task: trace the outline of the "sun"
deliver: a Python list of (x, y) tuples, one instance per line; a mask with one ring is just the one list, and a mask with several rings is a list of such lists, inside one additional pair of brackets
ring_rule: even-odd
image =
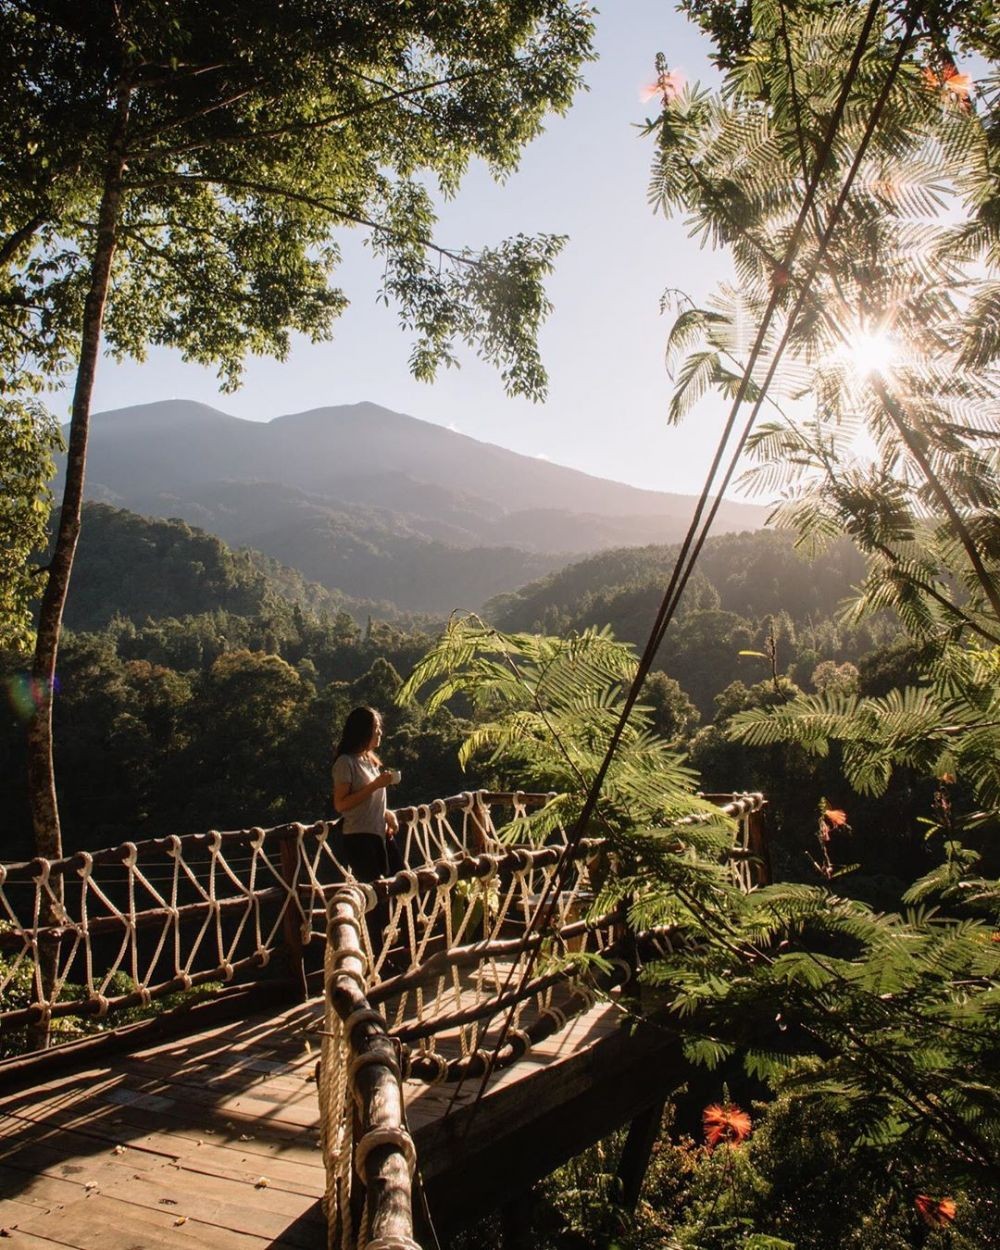
[(867, 379), (873, 376), (885, 376), (900, 359), (900, 345), (884, 327), (861, 327), (850, 333), (837, 353), (840, 358), (849, 364), (859, 378)]

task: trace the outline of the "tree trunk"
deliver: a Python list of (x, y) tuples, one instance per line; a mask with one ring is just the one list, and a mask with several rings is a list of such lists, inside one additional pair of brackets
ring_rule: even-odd
[[(62, 857), (62, 838), (55, 784), (52, 730), (52, 709), (57, 659), (63, 614), (80, 529), (90, 408), (116, 236), (122, 188), (131, 86), (122, 84), (116, 95), (116, 114), (110, 140), (81, 331), (81, 346), (71, 412), (71, 424), (60, 520), (40, 608), (33, 667), (37, 709), (27, 729), (27, 773), (30, 804), (37, 855), (50, 859)], [(44, 995), (49, 997), (57, 975), (58, 943), (42, 942), (38, 949)], [(39, 919), (43, 925), (52, 923), (62, 906), (62, 875), (53, 887), (55, 898), (45, 898)]]

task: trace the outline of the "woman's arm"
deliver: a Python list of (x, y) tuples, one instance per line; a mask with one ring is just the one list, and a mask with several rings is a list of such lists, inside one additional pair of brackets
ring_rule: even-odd
[(345, 814), (369, 798), (378, 789), (387, 787), (391, 782), (392, 770), (383, 770), (377, 777), (352, 793), (350, 781), (342, 782), (335, 782), (333, 796), (334, 809), (340, 814)]

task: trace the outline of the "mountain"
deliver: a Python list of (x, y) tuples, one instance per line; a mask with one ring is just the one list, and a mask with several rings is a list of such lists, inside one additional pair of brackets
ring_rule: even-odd
[[(232, 545), (253, 547), (348, 595), (393, 601), (405, 610), (444, 613), (456, 606), (472, 607), (559, 567), (571, 557), (612, 547), (677, 540), (694, 507), (694, 498), (642, 490), (510, 451), (369, 403), (322, 408), (259, 422), (243, 420), (195, 402), (172, 400), (96, 414), (91, 424), (87, 496), (146, 515), (178, 517), (218, 535)], [(718, 531), (760, 527), (764, 509), (725, 502), (719, 512)]]

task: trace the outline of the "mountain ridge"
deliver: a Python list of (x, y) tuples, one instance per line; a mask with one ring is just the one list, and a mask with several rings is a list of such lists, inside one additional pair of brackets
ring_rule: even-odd
[[(673, 541), (682, 536), (695, 498), (645, 490), (509, 450), (367, 401), (282, 414), (264, 422), (250, 421), (191, 400), (163, 400), (94, 414), (91, 425), (87, 496), (148, 516), (177, 517), (214, 533), (233, 546), (252, 546), (347, 595), (395, 602), (404, 611), (446, 613), (454, 605), (472, 606), (526, 583), (581, 555), (614, 547)], [(719, 532), (760, 527), (765, 510), (724, 500), (717, 525)], [(454, 550), (455, 580), (449, 582), (447, 551)], [(352, 558), (336, 559), (339, 544)]]

